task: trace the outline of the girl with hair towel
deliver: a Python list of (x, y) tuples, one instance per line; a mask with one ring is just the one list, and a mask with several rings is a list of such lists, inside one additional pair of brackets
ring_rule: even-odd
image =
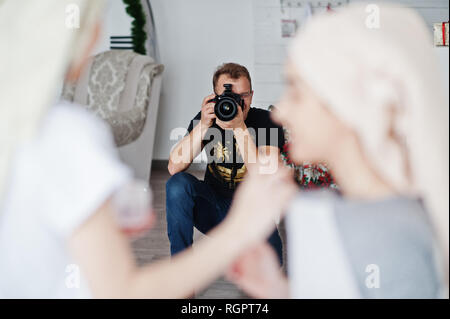
[(440, 82), (441, 77), (432, 48), (431, 35), (424, 22), (413, 10), (387, 4), (364, 4), (358, 3), (337, 12), (318, 14), (309, 21), (290, 45), (286, 70), (287, 87), (273, 115), (274, 119), (289, 130), (291, 141), (291, 157), (296, 163), (325, 161), (329, 165), (342, 195), (326, 192), (300, 193), (291, 204), (287, 218), (289, 282), (277, 268), (272, 251), (264, 243), (252, 248), (228, 271), (228, 277), (254, 296), (269, 298), (291, 297), (296, 298), (431, 298), (448, 297), (449, 207), (448, 98)]

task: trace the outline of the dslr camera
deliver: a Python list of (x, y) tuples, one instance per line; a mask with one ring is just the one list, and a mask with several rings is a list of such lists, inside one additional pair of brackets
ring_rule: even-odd
[(235, 118), (238, 112), (238, 107), (244, 108), (244, 101), (240, 95), (232, 92), (232, 84), (224, 84), (225, 90), (222, 95), (216, 95), (215, 98), (210, 100), (209, 102), (216, 102), (215, 106), (214, 111), (217, 118), (222, 121), (230, 121)]

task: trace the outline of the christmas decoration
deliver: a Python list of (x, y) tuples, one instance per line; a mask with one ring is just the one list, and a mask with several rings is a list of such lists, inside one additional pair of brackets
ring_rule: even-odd
[(140, 54), (145, 55), (146, 53), (145, 42), (147, 38), (147, 35), (145, 31), (146, 18), (140, 0), (122, 0), (126, 6), (126, 12), (133, 18), (131, 32), (132, 39), (133, 45), (133, 51)]
[(435, 23), (434, 26), (434, 40), (435, 46), (449, 46), (449, 22), (443, 22), (441, 23)]
[[(309, 163), (304, 163), (301, 165), (295, 165), (292, 161), (289, 156), (289, 152), (290, 144), (287, 137), (286, 142), (281, 153), (282, 159), (286, 166), (287, 166), (294, 170), (295, 179), (301, 188), (306, 189), (333, 188), (337, 188), (332, 176), (327, 168), (326, 164), (322, 163), (317, 164)], [(285, 137), (289, 136), (285, 130)]]

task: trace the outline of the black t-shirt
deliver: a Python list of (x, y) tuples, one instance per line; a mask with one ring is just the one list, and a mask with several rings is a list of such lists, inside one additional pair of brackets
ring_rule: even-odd
[[(246, 174), (247, 169), (238, 148), (232, 130), (224, 130), (214, 123), (208, 130), (203, 140), (203, 144), (208, 158), (208, 164), (205, 174), (204, 181), (210, 185), (221, 195), (227, 197), (232, 197), (235, 190)], [(269, 111), (256, 108), (250, 108), (245, 123), (257, 147), (267, 145), (278, 147), (281, 151), (284, 144), (284, 136), (283, 129), (271, 120)], [(198, 124), (201, 118), (201, 112), (199, 112), (189, 124), (188, 131), (190, 133), (194, 126)]]

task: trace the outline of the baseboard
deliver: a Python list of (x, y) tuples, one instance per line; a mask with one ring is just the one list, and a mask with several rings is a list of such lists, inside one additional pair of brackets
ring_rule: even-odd
[[(152, 160), (152, 170), (167, 170), (168, 164), (168, 160)], [(200, 171), (202, 171), (206, 169), (206, 164), (204, 163), (192, 163), (189, 168), (189, 170)]]

